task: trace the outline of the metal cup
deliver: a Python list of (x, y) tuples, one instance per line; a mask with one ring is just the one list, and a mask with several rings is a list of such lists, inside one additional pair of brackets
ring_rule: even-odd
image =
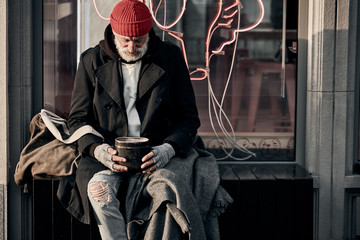
[(119, 156), (126, 158), (127, 161), (123, 163), (124, 162), (119, 162), (120, 165), (123, 165), (128, 167), (129, 172), (137, 172), (141, 171), (140, 165), (141, 167), (142, 163), (141, 158), (151, 151), (151, 149), (149, 146), (149, 140), (148, 138), (140, 137), (117, 137), (115, 140), (115, 147), (118, 153), (116, 154)]

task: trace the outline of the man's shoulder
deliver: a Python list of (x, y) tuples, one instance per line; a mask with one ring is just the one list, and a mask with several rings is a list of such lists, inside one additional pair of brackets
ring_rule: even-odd
[(83, 52), (82, 53), (80, 57), (80, 61), (81, 61), (87, 66), (96, 66), (98, 67), (102, 65), (106, 62), (104, 58), (104, 54), (101, 49), (99, 45), (96, 45), (96, 46), (89, 48)]
[(88, 48), (88, 49), (82, 52), (81, 57), (82, 58), (88, 58), (95, 57), (99, 56), (100, 52), (100, 48), (99, 45), (96, 45), (96, 46)]

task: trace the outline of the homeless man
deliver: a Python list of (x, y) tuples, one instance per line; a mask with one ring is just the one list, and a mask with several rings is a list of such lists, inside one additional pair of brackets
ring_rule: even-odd
[[(71, 132), (85, 125), (89, 125), (102, 134), (103, 139), (91, 134), (85, 135), (78, 140), (78, 149), (81, 154), (76, 176), (64, 177), (61, 181), (58, 193), (59, 199), (71, 214), (84, 223), (90, 223), (91, 215), (96, 220), (102, 239), (183, 239), (184, 235), (191, 239), (218, 238), (217, 217), (231, 199), (219, 185), (218, 169), (213, 156), (199, 148), (192, 147), (200, 124), (193, 90), (183, 55), (177, 46), (163, 42), (156, 36), (152, 26), (152, 16), (146, 5), (137, 0), (122, 0), (114, 8), (111, 14), (110, 23), (105, 30), (104, 39), (96, 46), (85, 51), (81, 56), (75, 81), (68, 124)], [(126, 159), (118, 155), (113, 146), (115, 137), (147, 137), (152, 150), (143, 157), (140, 174), (131, 174), (123, 163)], [(218, 200), (217, 204), (218, 208), (214, 207), (214, 199)]]

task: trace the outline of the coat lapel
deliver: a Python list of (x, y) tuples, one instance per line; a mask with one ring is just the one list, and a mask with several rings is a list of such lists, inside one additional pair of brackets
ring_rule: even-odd
[(120, 77), (119, 69), (117, 61), (111, 61), (106, 64), (94, 70), (94, 72), (99, 82), (112, 99), (118, 104), (120, 108), (123, 108), (123, 85), (122, 81)]
[[(112, 99), (122, 108), (124, 103), (122, 99), (123, 99), (123, 85), (122, 81), (120, 77), (119, 69), (117, 61), (110, 61), (110, 62), (94, 70), (94, 72), (99, 82)], [(139, 99), (146, 94), (147, 91), (162, 77), (165, 72), (162, 68), (152, 62), (149, 66), (145, 66), (143, 71), (141, 74), (139, 81), (139, 90), (138, 97)]]
[(141, 74), (139, 81), (139, 90), (138, 97), (140, 100), (142, 96), (144, 96), (147, 91), (160, 79), (165, 72), (162, 68), (157, 65), (153, 63), (151, 63), (148, 67), (146, 66), (142, 69), (144, 69), (142, 73)]

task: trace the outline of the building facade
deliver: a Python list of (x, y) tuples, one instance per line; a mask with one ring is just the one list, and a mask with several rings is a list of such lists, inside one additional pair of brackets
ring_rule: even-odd
[[(297, 58), (296, 117), (295, 136), (296, 150), (294, 156), (295, 162), (310, 172), (314, 181), (314, 239), (327, 240), (360, 239), (360, 176), (355, 167), (359, 161), (359, 116), (360, 68), (360, 3), (356, 0), (299, 0), (298, 11)], [(43, 8), (39, 1), (8, 0), (0, 0), (0, 153), (0, 239), (31, 239), (31, 194), (14, 183), (13, 176), (20, 152), (27, 142), (29, 121), (43, 106), (43, 29)], [(267, 164), (266, 160), (259, 164)]]

